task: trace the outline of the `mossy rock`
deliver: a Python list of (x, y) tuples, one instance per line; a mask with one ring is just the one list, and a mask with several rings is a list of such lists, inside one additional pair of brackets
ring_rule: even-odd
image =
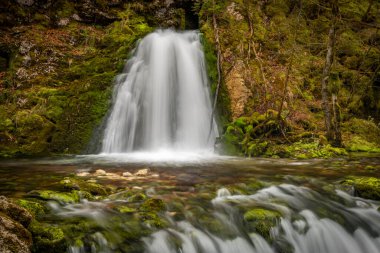
[(270, 238), (270, 231), (272, 227), (276, 226), (278, 221), (281, 217), (281, 214), (277, 211), (270, 210), (261, 208), (255, 208), (248, 211), (244, 214), (244, 218), (248, 225), (249, 229), (259, 234), (265, 238), (268, 239)]
[(371, 177), (357, 177), (351, 176), (342, 181), (341, 184), (350, 186), (354, 186), (355, 194), (360, 197), (370, 199), (376, 200), (380, 200), (380, 180), (379, 178)]
[(42, 204), (36, 200), (20, 199), (16, 201), (16, 203), (27, 210), (35, 217), (41, 216), (45, 214), (46, 209), (43, 204)]
[(141, 202), (145, 200), (146, 198), (147, 200), (147, 196), (143, 193), (137, 193), (135, 194), (134, 194), (129, 197), (128, 198), (128, 202)]
[(56, 226), (44, 223), (39, 223), (38, 221), (34, 220), (27, 229), (32, 233), (33, 241), (33, 252), (45, 252), (60, 253), (66, 252), (67, 245), (66, 241), (65, 236), (62, 230)]
[(167, 221), (163, 219), (158, 215), (156, 213), (148, 212), (140, 212), (139, 215), (140, 219), (144, 222), (143, 223), (149, 227), (154, 227), (159, 229), (167, 227), (168, 225)]
[(94, 195), (98, 195), (102, 196), (107, 195), (110, 193), (110, 189), (102, 185), (92, 182), (85, 181), (80, 179), (65, 177), (60, 183), (63, 187), (64, 189), (69, 190), (80, 190), (86, 192), (88, 192)]
[(134, 208), (127, 206), (120, 206), (116, 208), (120, 213), (134, 213), (138, 211)]
[(16, 221), (25, 227), (29, 225), (32, 220), (32, 216), (28, 211), (28, 210), (12, 202), (4, 196), (0, 196), (0, 212), (8, 216), (15, 221)]
[(165, 210), (166, 208), (164, 201), (160, 199), (155, 199), (151, 198), (153, 199), (148, 199), (140, 206), (139, 210), (145, 212), (160, 212)]
[(80, 193), (79, 191), (65, 192), (60, 192), (49, 190), (35, 190), (26, 194), (30, 197), (32, 197), (45, 200), (54, 200), (63, 203), (75, 203), (80, 201), (81, 197)]

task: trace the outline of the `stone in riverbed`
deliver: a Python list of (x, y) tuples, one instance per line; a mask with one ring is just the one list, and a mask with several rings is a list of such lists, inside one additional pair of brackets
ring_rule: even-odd
[(125, 172), (121, 175), (124, 177), (132, 177), (133, 175), (133, 174), (129, 172)]
[(276, 226), (277, 222), (281, 218), (281, 214), (277, 211), (270, 210), (261, 208), (255, 208), (248, 211), (244, 214), (244, 218), (248, 225), (248, 227), (265, 238), (268, 239), (270, 238), (270, 231), (272, 227)]
[(63, 232), (60, 228), (53, 225), (38, 222), (34, 220), (30, 225), (29, 228), (33, 236), (33, 242), (34, 240), (33, 249), (34, 252), (42, 252), (57, 253), (66, 252), (67, 244), (65, 236)]
[(20, 223), (24, 226), (27, 227), (30, 223), (32, 219), (32, 215), (24, 208), (17, 205), (9, 201), (6, 197), (2, 196), (0, 196), (0, 212), (8, 216), (12, 219)]
[(30, 252), (30, 248), (32, 244), (32, 239), (30, 233), (26, 228), (30, 223), (33, 217), (27, 211), (27, 210), (11, 202), (4, 196), (0, 196), (0, 252), (9, 252), (26, 253)]
[(30, 247), (32, 244), (32, 239), (29, 231), (24, 227), (22, 225), (11, 219), (7, 216), (1, 213), (0, 214), (0, 252), (30, 253)]
[(352, 177), (348, 177), (340, 183), (344, 186), (352, 186), (354, 189), (354, 194), (360, 197), (369, 199), (380, 200), (380, 180), (379, 178), (371, 177), (362, 177), (350, 176)]
[(95, 175), (106, 175), (107, 174), (106, 171), (102, 170), (103, 169), (99, 169), (95, 171)]
[(138, 170), (135, 174), (135, 176), (146, 176), (148, 175), (150, 171), (149, 172), (149, 168), (145, 168)]

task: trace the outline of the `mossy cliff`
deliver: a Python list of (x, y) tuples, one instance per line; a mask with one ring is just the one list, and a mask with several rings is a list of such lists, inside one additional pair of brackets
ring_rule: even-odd
[[(326, 157), (345, 154), (344, 150), (333, 150), (324, 136), (326, 131), (324, 121), (321, 81), (326, 59), (327, 46), (334, 13), (330, 1), (267, 1), (225, 0), (219, 1), (205, 0), (200, 7), (200, 29), (216, 55), (219, 51), (222, 79), (221, 93), (219, 97), (219, 113), (230, 120), (228, 124), (224, 122), (221, 141), (224, 152), (252, 156), (274, 156), (306, 158), (317, 157)], [(335, 1), (339, 12), (339, 20), (334, 24), (336, 29), (336, 41), (333, 50), (334, 58), (328, 79), (328, 94), (337, 101), (334, 105), (337, 122), (333, 123), (342, 130), (343, 146), (348, 151), (363, 151), (378, 152), (380, 145), (380, 129), (379, 64), (380, 52), (378, 26), (380, 20), (377, 11), (380, 5), (371, 1)], [(215, 65), (216, 58), (208, 57), (209, 62)], [(214, 80), (215, 71), (209, 73)], [(306, 152), (292, 152), (300, 149)]]
[(179, 1), (174, 4), (169, 5), (162, 1), (90, 1), (47, 1), (2, 1), (0, 8), (0, 118), (0, 156), (42, 155), (83, 152), (95, 130), (101, 123), (109, 107), (114, 77), (123, 70), (125, 62), (129, 57), (138, 40), (157, 27), (172, 27), (185, 28), (185, 22), (191, 24), (192, 20), (185, 12), (186, 1)]
[[(333, 149), (325, 139), (324, 113), (322, 109), (321, 84), (333, 11), (328, 1), (297, 1), (199, 0), (166, 1), (162, 0), (119, 0), (111, 1), (91, 0), (71, 1), (67, 0), (51, 1), (30, 0), (26, 1), (15, 1), (5, 0), (0, 5), (0, 156), (42, 155), (83, 152), (105, 116), (110, 104), (113, 78), (122, 71), (125, 62), (138, 40), (158, 27), (174, 27), (178, 29), (199, 29), (203, 35), (203, 42), (213, 96), (218, 88), (218, 62), (221, 76), (216, 114), (220, 122), (222, 150), (247, 156), (324, 157), (346, 154), (344, 150)], [(380, 118), (379, 67), (380, 50), (378, 29), (379, 19), (379, 2), (369, 1), (338, 1), (339, 17), (337, 24), (335, 56), (328, 79), (328, 93), (337, 99), (334, 107), (342, 134), (344, 148), (348, 151), (380, 152), (380, 132), (378, 124)]]

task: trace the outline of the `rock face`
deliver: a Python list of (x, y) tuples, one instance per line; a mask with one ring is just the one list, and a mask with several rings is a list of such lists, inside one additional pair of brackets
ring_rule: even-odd
[(244, 73), (243, 64), (241, 61), (238, 61), (234, 67), (226, 76), (226, 84), (230, 99), (231, 99), (230, 108), (232, 116), (233, 121), (244, 114), (244, 110), (248, 101), (252, 94), (250, 90), (246, 87), (242, 73)]
[(30, 232), (26, 228), (30, 223), (33, 217), (23, 208), (18, 206), (10, 202), (5, 196), (0, 196), (0, 252), (28, 253), (32, 244), (32, 238)]

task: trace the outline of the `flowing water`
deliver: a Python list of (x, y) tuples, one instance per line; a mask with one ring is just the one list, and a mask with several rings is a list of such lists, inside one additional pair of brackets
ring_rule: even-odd
[[(131, 160), (127, 155), (123, 161), (121, 155), (117, 158), (104, 156), (81, 156), (72, 158), (53, 160), (29, 160), (3, 161), (0, 165), (0, 195), (16, 198), (25, 197), (28, 191), (39, 189), (60, 190), (59, 181), (66, 177), (88, 172), (84, 179), (115, 187), (114, 193), (97, 200), (88, 200), (84, 198), (78, 203), (64, 203), (52, 200), (45, 203), (50, 212), (41, 218), (46, 223), (59, 225), (67, 235), (69, 244), (66, 252), (92, 252), (197, 253), (292, 253), (380, 253), (380, 202), (356, 197), (352, 189), (343, 187), (339, 182), (348, 175), (380, 177), (380, 157), (355, 157), (344, 159), (298, 161), (283, 159), (245, 159), (229, 157), (197, 158), (186, 162), (182, 160), (166, 161)], [(149, 214), (142, 212), (139, 205), (147, 200), (133, 200), (129, 192), (138, 194), (143, 193), (150, 199), (161, 199), (165, 203), (164, 210)], [(266, 220), (262, 223), (248, 220), (246, 213), (258, 209), (270, 210), (280, 214), (273, 220)], [(148, 167), (150, 171), (147, 175), (128, 180), (121, 176), (125, 172), (136, 173), (139, 169)], [(101, 169), (113, 175), (112, 177), (97, 176), (95, 171)], [(160, 221), (156, 223), (146, 219), (145, 215), (156, 215)], [(263, 233), (262, 225), (268, 222), (272, 227)], [(127, 212), (121, 212), (122, 208), (126, 208)]]
[(196, 31), (191, 31), (179, 33), (171, 30), (160, 30), (146, 36), (139, 44), (133, 57), (128, 61), (125, 72), (117, 77), (112, 110), (107, 122), (102, 147), (102, 153), (123, 153), (142, 150), (155, 152), (162, 150), (199, 152), (212, 149), (217, 135), (217, 129), (215, 123), (211, 124), (212, 111), (204, 58), (199, 36)]

